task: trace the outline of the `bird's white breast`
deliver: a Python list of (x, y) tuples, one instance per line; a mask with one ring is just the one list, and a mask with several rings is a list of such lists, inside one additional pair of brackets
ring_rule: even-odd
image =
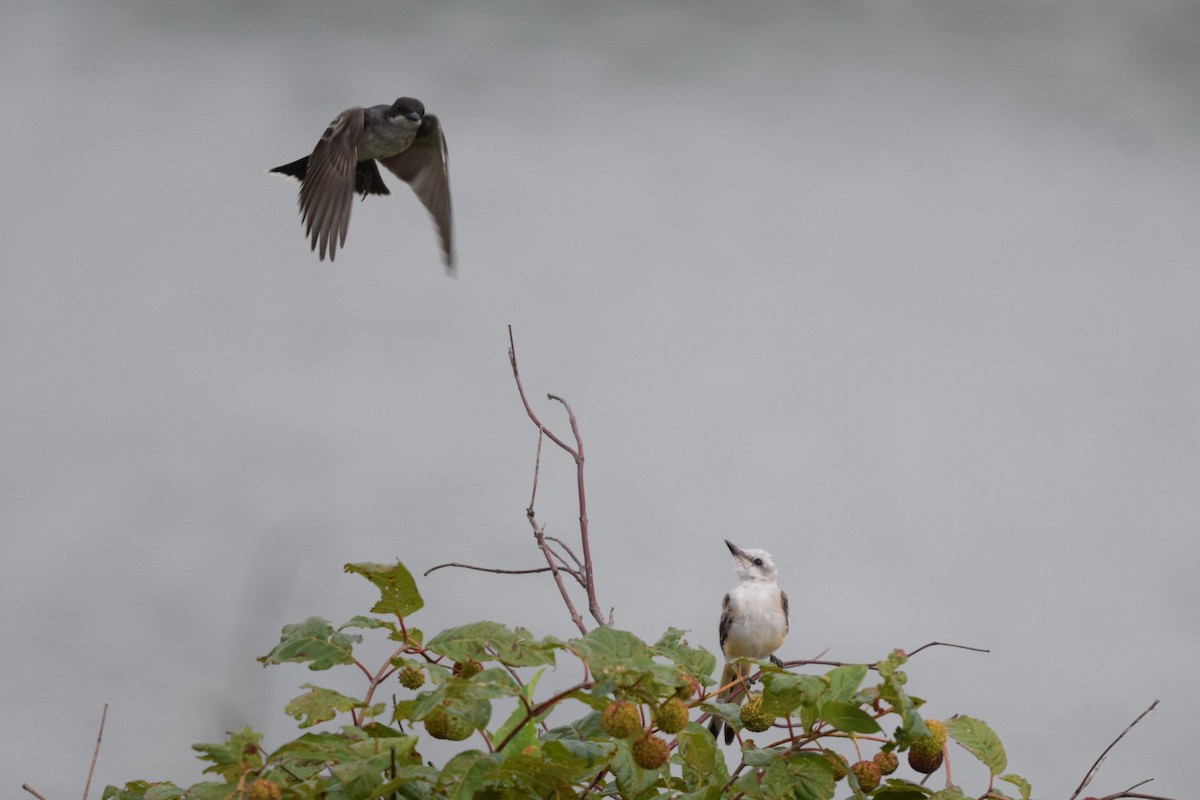
[(777, 584), (753, 583), (743, 583), (730, 591), (730, 605), (735, 612), (735, 616), (726, 636), (723, 648), (727, 658), (745, 657), (762, 659), (768, 657), (782, 644), (787, 633), (787, 619), (783, 610), (780, 591)]

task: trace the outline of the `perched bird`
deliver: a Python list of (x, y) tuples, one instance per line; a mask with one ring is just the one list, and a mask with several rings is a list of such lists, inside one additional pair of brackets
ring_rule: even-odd
[[(718, 702), (742, 701), (745, 696), (745, 683), (750, 671), (749, 664), (735, 663), (738, 658), (770, 659), (777, 664), (782, 664), (773, 654), (782, 644), (788, 632), (788, 597), (777, 584), (778, 572), (770, 553), (759, 549), (742, 549), (727, 540), (726, 544), (732, 554), (739, 584), (724, 596), (719, 628), (720, 645), (726, 659), (720, 685), (738, 682), (718, 696)], [(723, 722), (714, 717), (708, 725), (715, 738)], [(734, 739), (734, 730), (725, 724), (724, 738), (727, 745)]]
[(394, 104), (344, 110), (332, 121), (310, 155), (269, 171), (300, 179), (299, 207), (312, 248), (323, 260), (328, 252), (331, 262), (346, 239), (353, 195), (390, 194), (380, 175), (376, 161), (410, 185), (435, 222), (440, 235), (444, 265), (452, 273), (454, 265), (446, 141), (437, 117), (426, 113), (423, 103), (413, 98), (401, 97)]

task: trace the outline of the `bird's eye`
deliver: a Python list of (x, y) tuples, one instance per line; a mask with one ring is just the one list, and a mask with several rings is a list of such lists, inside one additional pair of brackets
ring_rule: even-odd
[(762, 566), (764, 561), (760, 558), (754, 558), (753, 562), (755, 566)]

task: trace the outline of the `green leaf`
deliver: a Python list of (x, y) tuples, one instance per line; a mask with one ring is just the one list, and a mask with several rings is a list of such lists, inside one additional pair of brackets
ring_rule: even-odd
[(425, 604), (417, 589), (415, 581), (410, 572), (400, 562), (390, 565), (363, 562), (346, 564), (344, 568), (346, 572), (359, 574), (371, 581), (380, 590), (381, 598), (371, 609), (372, 613), (388, 614), (403, 618), (412, 614), (421, 609)]
[(999, 738), (984, 721), (966, 716), (956, 715), (944, 721), (947, 734), (974, 755), (987, 766), (993, 775), (998, 775), (1006, 769), (1007, 759), (1004, 748)]
[[(784, 672), (765, 673), (762, 678), (763, 690), (763, 709), (778, 716), (787, 716), (800, 707), (806, 707), (814, 712), (811, 716), (815, 720), (816, 704), (826, 689), (826, 685), (819, 677), (810, 675), (800, 675)], [(809, 728), (812, 721), (807, 721), (803, 727)]]
[(807, 752), (789, 752), (785, 750), (744, 750), (742, 754), (746, 764), (758, 768), (744, 770), (733, 786), (738, 790), (745, 793), (747, 797), (768, 800), (780, 800), (794, 798), (798, 800), (830, 800), (834, 797), (835, 785), (832, 767), (822, 754)]
[(857, 706), (847, 702), (837, 701), (823, 703), (820, 713), (821, 718), (838, 730), (849, 733), (871, 734), (881, 731), (877, 721)]
[(968, 800), (962, 792), (961, 788), (951, 785), (929, 796), (930, 800)]
[(917, 784), (901, 779), (887, 779), (884, 784), (872, 794), (872, 800), (922, 800), (932, 794), (931, 790)]
[(393, 622), (363, 615), (356, 615), (337, 629), (340, 631), (349, 628), (376, 629), (382, 628), (394, 633), (398, 631), (397, 625)]
[(653, 789), (663, 785), (662, 777), (668, 768), (667, 764), (656, 770), (646, 770), (633, 763), (630, 740), (619, 740), (617, 744), (617, 750), (610, 763), (610, 767), (616, 780), (618, 791), (621, 798), (635, 798), (649, 793)]
[(833, 668), (823, 676), (828, 685), (823, 695), (823, 701), (850, 701), (868, 673), (867, 665), (844, 665)]
[(682, 636), (686, 631), (670, 627), (653, 646), (653, 650), (658, 654), (671, 660), (685, 673), (706, 686), (713, 683), (713, 675), (717, 662), (716, 657), (704, 648), (692, 648)]
[(519, 628), (512, 630), (499, 623), (484, 621), (444, 630), (426, 644), (427, 649), (460, 662), (471, 660), (483, 662), (495, 660), (512, 667), (555, 665), (555, 651), (563, 646), (562, 642), (552, 637), (536, 641), (527, 629)]
[(365, 707), (366, 703), (331, 690), (305, 683), (301, 688), (310, 689), (306, 693), (295, 698), (285, 707), (285, 712), (301, 722), (299, 727), (304, 728), (333, 719), (339, 714), (358, 708)]
[(707, 784), (714, 784), (719, 788), (730, 779), (726, 763), (717, 746), (716, 741), (707, 729), (694, 722), (689, 722), (677, 735), (677, 756), (682, 765), (683, 778), (688, 788), (695, 789)]
[(335, 665), (353, 663), (353, 644), (363, 641), (361, 636), (336, 632), (328, 621), (319, 617), (311, 617), (303, 622), (285, 626), (282, 630), (281, 640), (270, 653), (257, 659), (263, 666), (291, 662), (309, 662), (310, 670), (326, 670)]
[(243, 773), (260, 769), (263, 764), (263, 757), (258, 745), (262, 735), (248, 727), (231, 734), (225, 743), (201, 743), (192, 745), (192, 748), (200, 753), (199, 759), (212, 763), (202, 772), (220, 774), (227, 782), (236, 783)]
[(1007, 782), (1017, 787), (1022, 799), (1023, 800), (1029, 800), (1031, 795), (1031, 784), (1021, 776), (1011, 773), (999, 777), (999, 779)]
[(533, 676), (520, 690), (520, 697), (525, 701), (518, 704), (506, 722), (496, 730), (493, 740), (496, 744), (502, 742), (520, 725), (520, 730), (508, 742), (503, 749), (504, 753), (521, 751), (528, 747), (537, 745), (537, 725), (554, 710), (553, 706), (548, 708), (542, 713), (527, 719), (528, 712), (527, 707), (534, 707), (533, 694), (544, 670), (538, 670)]
[(444, 767), (438, 777), (438, 789), (447, 798), (459, 798), (469, 800), (484, 788), (484, 778), (505, 757), (499, 753), (488, 754), (475, 750), (468, 750), (456, 754)]

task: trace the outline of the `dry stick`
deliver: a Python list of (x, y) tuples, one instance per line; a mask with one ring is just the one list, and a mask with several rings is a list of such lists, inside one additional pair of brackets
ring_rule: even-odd
[(541, 573), (551, 571), (551, 567), (543, 567), (524, 569), (506, 569), (485, 567), (456, 562), (450, 562), (438, 565), (428, 570), (422, 575), (427, 576), (431, 573), (438, 570), (449, 567), (461, 568), (498, 574), (530, 574)]
[[(849, 662), (826, 660), (818, 658), (783, 662), (783, 668), (809, 665), (836, 666), (865, 666), (869, 669), (878, 669), (878, 662)], [(982, 648), (936, 641), (931, 641), (911, 651), (906, 652), (906, 656), (910, 657), (930, 647), (939, 646), (966, 650), (983, 653), (990, 653), (990, 650)]]
[[(1070, 800), (1075, 800), (1091, 781), (1097, 772), (1107, 755), (1124, 736), (1156, 707), (1159, 701), (1156, 699), (1115, 738), (1104, 750), (1096, 760), (1070, 798)], [(1122, 796), (1132, 796), (1126, 794)]]
[[(590, 551), (583, 466), (583, 446), (576, 418), (569, 405), (562, 399), (553, 395), (547, 396), (563, 404), (567, 411), (576, 444), (574, 449), (544, 426), (528, 401), (519, 373), (512, 327), (508, 326), (510, 346), (508, 353), (515, 383), (527, 415), (539, 431), (539, 468), (540, 460), (541, 435), (547, 437), (572, 457), (576, 463), (578, 496), (579, 500), (583, 584), (589, 601), (589, 610), (600, 626), (612, 624), (612, 615), (606, 620), (600, 610), (596, 599), (593, 566)], [(565, 602), (577, 626), (586, 636), (586, 628), (565, 591), (553, 555), (547, 544), (543, 528), (537, 522), (532, 503), (527, 509), (527, 514), (539, 546), (542, 550)]]
[(95, 747), (85, 784), (85, 789), (83, 795), (83, 800), (87, 800), (91, 782), (101, 746), (101, 742), (107, 714), (108, 704), (104, 705)]
[(46, 798), (31, 787), (27, 784), (23, 783), (21, 788), (33, 795), (40, 800), (46, 800)]
[(564, 399), (548, 393), (547, 398), (560, 402), (567, 412), (570, 426), (576, 442), (576, 448), (573, 454), (576, 462), (577, 482), (577, 490), (581, 539), (587, 595), (591, 614), (602, 625), (613, 625), (613, 614), (611, 610), (606, 621), (600, 608), (596, 597), (591, 555), (587, 512), (586, 507), (586, 493), (584, 475), (584, 448), (575, 413)]

